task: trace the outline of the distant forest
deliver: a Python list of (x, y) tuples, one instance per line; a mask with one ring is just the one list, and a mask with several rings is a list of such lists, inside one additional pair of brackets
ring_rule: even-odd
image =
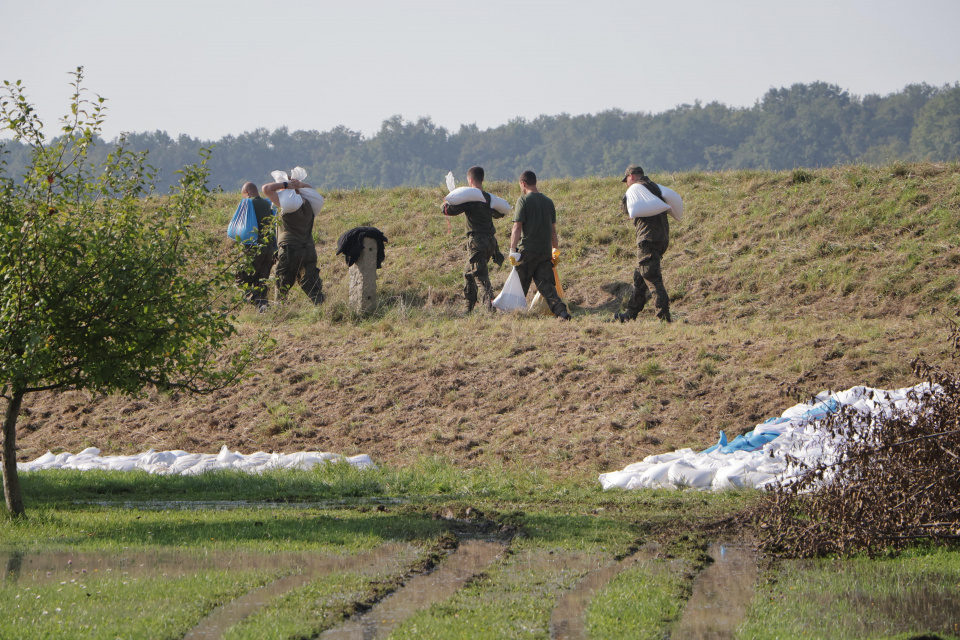
[[(439, 185), (451, 169), (462, 184), (468, 166), (483, 165), (488, 180), (515, 179), (522, 170), (531, 169), (544, 178), (620, 175), (628, 163), (640, 163), (648, 173), (742, 169), (784, 169), (921, 160), (948, 161), (960, 159), (960, 83), (938, 87), (916, 83), (888, 96), (855, 96), (835, 85), (817, 82), (770, 90), (751, 107), (733, 108), (717, 102), (686, 104), (659, 114), (611, 110), (591, 115), (545, 115), (529, 121), (519, 117), (502, 126), (481, 130), (475, 125), (464, 125), (454, 134), (425, 117), (409, 122), (398, 115), (384, 121), (379, 132), (369, 138), (342, 126), (321, 132), (315, 130), (261, 129), (209, 142), (184, 135), (174, 138), (162, 131), (126, 134), (129, 149), (149, 152), (149, 164), (157, 169), (157, 187), (163, 190), (176, 180), (175, 170), (197, 161), (200, 148), (212, 147), (210, 185), (232, 191), (249, 179), (259, 184), (269, 181), (271, 170), (304, 166), (310, 183), (322, 189)], [(6, 142), (7, 175), (18, 175), (28, 155), (17, 142)], [(97, 152), (106, 155), (111, 145), (100, 144)]]

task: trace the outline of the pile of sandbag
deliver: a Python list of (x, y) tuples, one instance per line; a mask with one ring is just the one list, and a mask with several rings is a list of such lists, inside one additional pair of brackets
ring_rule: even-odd
[(810, 463), (820, 460), (830, 461), (837, 452), (841, 441), (839, 437), (831, 436), (819, 423), (844, 405), (854, 411), (864, 426), (877, 418), (890, 415), (894, 411), (909, 411), (916, 405), (912, 397), (937, 392), (937, 387), (924, 383), (914, 387), (892, 390), (881, 390), (859, 386), (837, 393), (822, 392), (812, 402), (798, 404), (757, 426), (751, 431), (728, 442), (723, 431), (717, 444), (699, 453), (687, 448), (668, 453), (650, 456), (617, 472), (601, 474), (599, 479), (604, 490), (616, 487), (627, 489), (654, 488), (717, 490), (744, 488), (767, 488), (776, 483), (784, 483), (802, 471), (787, 461), (791, 457)]
[(372, 460), (365, 454), (349, 457), (327, 452), (305, 452), (286, 454), (258, 452), (247, 455), (231, 451), (224, 445), (218, 454), (193, 454), (178, 450), (159, 452), (152, 449), (144, 453), (124, 456), (101, 456), (98, 448), (88, 448), (77, 454), (63, 453), (55, 455), (49, 452), (31, 462), (17, 463), (18, 473), (49, 469), (143, 471), (154, 474), (196, 475), (204, 472), (228, 469), (254, 473), (278, 469), (292, 469), (305, 470), (317, 465), (343, 460), (359, 469), (373, 466)]

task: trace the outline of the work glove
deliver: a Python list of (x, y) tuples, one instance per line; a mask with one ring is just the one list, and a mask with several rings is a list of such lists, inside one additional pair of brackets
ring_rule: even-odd
[(552, 251), (552, 262), (555, 266), (556, 265), (559, 259), (559, 257), (560, 253), (558, 248), (553, 248)]
[(522, 258), (522, 254), (518, 252), (511, 251), (509, 255), (509, 260), (511, 265), (515, 267), (521, 262)]

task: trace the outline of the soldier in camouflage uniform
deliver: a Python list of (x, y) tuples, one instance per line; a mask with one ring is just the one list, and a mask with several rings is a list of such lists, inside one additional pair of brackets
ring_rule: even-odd
[[(667, 211), (653, 216), (633, 218), (636, 233), (638, 265), (634, 273), (634, 290), (627, 303), (626, 310), (614, 315), (617, 321), (623, 322), (636, 319), (644, 307), (647, 300), (648, 292), (652, 292), (656, 315), (661, 321), (670, 322), (669, 297), (663, 282), (661, 268), (661, 260), (669, 244), (669, 220)], [(662, 193), (658, 185), (645, 175), (642, 168), (637, 165), (630, 165), (623, 180), (629, 186), (639, 184), (647, 189), (655, 196), (663, 200)], [(627, 215), (627, 199), (625, 195), (622, 200), (622, 212)]]
[(278, 192), (288, 188), (296, 189), (302, 198), (302, 204), (298, 209), (291, 211), (282, 209), (278, 217), (277, 242), (279, 246), (275, 271), (278, 290), (278, 300), (282, 300), (296, 282), (316, 306), (326, 300), (322, 290), (322, 283), (317, 266), (317, 254), (312, 232), (315, 215), (323, 205), (323, 198), (307, 184), (299, 180), (293, 179), (286, 182), (276, 182), (263, 185), (262, 190), (265, 196), (276, 205), (281, 207)]
[[(452, 216), (465, 214), (467, 230), (466, 243), (468, 258), (464, 274), (465, 285), (463, 290), (467, 314), (473, 310), (478, 301), (478, 291), (482, 299), (483, 308), (492, 310), (493, 293), (489, 275), (488, 264), (491, 259), (498, 265), (502, 265), (504, 258), (498, 246), (493, 218), (504, 218), (504, 214), (490, 207), (491, 195), (484, 191), (485, 202), (469, 202), (458, 205), (443, 204), (443, 215)], [(467, 179), (469, 186), (482, 190), (484, 171), (480, 166), (474, 166), (467, 170)]]

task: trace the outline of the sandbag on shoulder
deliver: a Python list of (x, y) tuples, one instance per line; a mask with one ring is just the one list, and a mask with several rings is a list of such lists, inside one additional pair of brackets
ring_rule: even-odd
[(505, 200), (495, 195), (491, 194), (491, 201), (490, 206), (495, 210), (501, 213), (506, 214), (511, 212), (512, 208), (510, 204)]
[(678, 221), (682, 220), (683, 210), (683, 202), (681, 197), (674, 191), (662, 185), (659, 185), (663, 198), (670, 207), (669, 214)]
[(278, 192), (278, 197), (282, 212), (290, 212), (295, 211), (302, 206), (303, 200), (301, 196), (293, 189), (283, 189)]
[(315, 189), (306, 187), (299, 189), (300, 195), (310, 203), (314, 213), (315, 214), (319, 213), (324, 204), (324, 199), (322, 195), (318, 193)]
[(640, 184), (636, 183), (629, 187), (626, 193), (626, 201), (628, 214), (631, 219), (641, 217), (650, 217), (670, 210), (671, 207)]
[(459, 187), (451, 191), (443, 200), (452, 205), (458, 205), (470, 202), (486, 202), (482, 190), (472, 187)]

